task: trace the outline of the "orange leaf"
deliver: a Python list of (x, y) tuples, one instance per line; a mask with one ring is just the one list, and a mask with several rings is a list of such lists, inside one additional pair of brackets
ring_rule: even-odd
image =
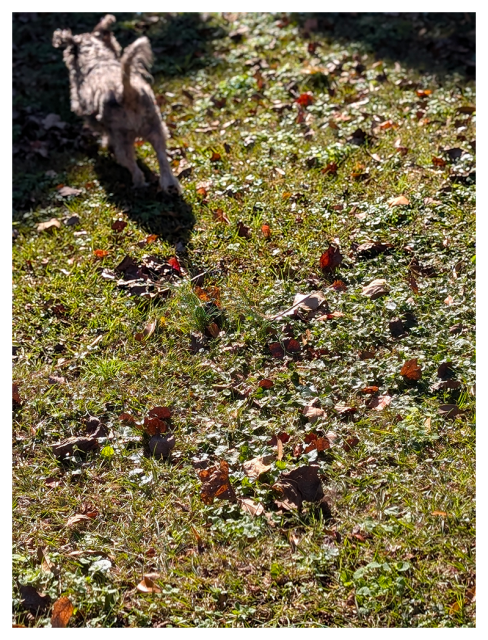
[(428, 89), (424, 90), (417, 90), (416, 93), (418, 97), (422, 98), (427, 97), (432, 94), (432, 90)]
[(54, 603), (53, 608), (51, 620), (51, 626), (54, 628), (66, 628), (73, 613), (74, 607), (69, 598), (65, 597), (61, 597)]
[(338, 267), (341, 263), (343, 259), (339, 248), (333, 245), (329, 245), (328, 249), (324, 252), (320, 258), (320, 268), (324, 271), (331, 271)]
[(144, 576), (142, 581), (138, 584), (136, 588), (139, 592), (144, 593), (161, 593), (161, 590), (148, 575)]
[(410, 205), (410, 201), (404, 196), (402, 195), (400, 196), (392, 199), (388, 201), (388, 203), (391, 207), (395, 206)]
[(155, 234), (151, 234), (147, 236), (145, 240), (146, 242), (146, 244), (150, 244), (156, 241), (158, 237), (159, 236)]
[(365, 388), (364, 387), (361, 391), (365, 394), (373, 394), (378, 392), (379, 391), (379, 387), (375, 386), (370, 386)]
[(443, 511), (439, 511), (435, 510), (436, 511), (433, 511), (431, 515), (444, 517), (447, 516), (447, 513)]
[(262, 224), (261, 230), (265, 238), (270, 238), (271, 234), (271, 230), (269, 226), (269, 225), (264, 224), (263, 226)]
[(400, 372), (401, 375), (409, 380), (414, 381), (418, 381), (422, 376), (421, 369), (416, 358), (414, 358), (405, 362)]
[(215, 151), (213, 151), (210, 160), (211, 162), (215, 162), (221, 160), (221, 154)]
[(448, 306), (452, 305), (454, 303), (454, 299), (450, 295), (444, 300), (444, 304), (446, 304)]
[(439, 167), (443, 167), (446, 165), (446, 161), (444, 158), (440, 157), (432, 156), (432, 164), (435, 166)]
[(109, 255), (109, 252), (105, 250), (102, 250), (98, 249), (93, 251), (96, 258), (101, 259)]
[(303, 93), (294, 101), (297, 103), (301, 106), (309, 106), (314, 103), (313, 102), (313, 98), (312, 93), (308, 92), (307, 93)]

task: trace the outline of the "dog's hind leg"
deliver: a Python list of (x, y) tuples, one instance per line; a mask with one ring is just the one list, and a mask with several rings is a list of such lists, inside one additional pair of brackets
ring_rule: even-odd
[(114, 137), (110, 137), (110, 141), (116, 161), (130, 171), (132, 176), (133, 186), (137, 188), (141, 188), (147, 186), (143, 173), (136, 163), (133, 144), (126, 141), (122, 141), (118, 140)]
[(153, 129), (147, 137), (147, 139), (154, 148), (156, 152), (160, 169), (160, 187), (167, 192), (173, 191), (180, 195), (183, 192), (180, 184), (176, 177), (173, 174), (167, 158), (165, 140), (162, 128), (158, 129)]

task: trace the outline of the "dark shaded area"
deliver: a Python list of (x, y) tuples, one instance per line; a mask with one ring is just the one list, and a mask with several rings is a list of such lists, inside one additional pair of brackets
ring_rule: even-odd
[[(134, 220), (150, 233), (154, 233), (170, 241), (187, 241), (195, 220), (190, 206), (180, 198), (172, 198), (158, 192), (155, 184), (144, 190), (132, 190), (129, 174), (106, 154), (100, 151), (96, 140), (83, 126), (83, 121), (72, 113), (70, 107), (68, 72), (62, 58), (62, 51), (52, 48), (52, 34), (56, 28), (70, 28), (74, 34), (91, 31), (105, 13), (13, 13), (13, 198), (14, 218), (20, 218), (23, 212), (37, 206), (47, 206), (51, 201), (52, 188), (59, 182), (59, 177), (46, 175), (46, 171), (62, 173), (76, 156), (94, 158), (96, 173), (112, 201), (125, 209)], [(152, 73), (156, 78), (184, 75), (209, 63), (213, 58), (213, 41), (226, 35), (224, 30), (198, 13), (187, 13), (182, 15), (157, 14), (116, 13), (117, 21), (112, 31), (123, 48), (144, 34), (150, 38), (155, 58)], [(147, 167), (141, 166), (149, 181), (155, 182), (156, 177)]]
[(291, 19), (299, 25), (303, 36), (307, 37), (312, 41), (325, 39), (327, 43), (342, 42), (346, 46), (352, 41), (360, 43), (379, 60), (386, 59), (397, 61), (422, 73), (435, 73), (440, 76), (456, 71), (468, 79), (475, 78), (476, 14), (472, 13), (300, 13), (291, 15)]

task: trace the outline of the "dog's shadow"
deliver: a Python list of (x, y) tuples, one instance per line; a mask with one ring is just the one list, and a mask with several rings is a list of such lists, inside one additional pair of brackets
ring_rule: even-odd
[(145, 176), (148, 186), (140, 189), (133, 189), (131, 176), (128, 170), (117, 164), (113, 158), (103, 152), (96, 155), (94, 169), (100, 184), (105, 190), (108, 201), (112, 203), (123, 212), (141, 228), (149, 233), (158, 235), (160, 239), (172, 244), (182, 243), (186, 245), (189, 241), (196, 221), (192, 206), (185, 200), (184, 196), (171, 195), (159, 190), (158, 177), (144, 162), (138, 159), (138, 164)]

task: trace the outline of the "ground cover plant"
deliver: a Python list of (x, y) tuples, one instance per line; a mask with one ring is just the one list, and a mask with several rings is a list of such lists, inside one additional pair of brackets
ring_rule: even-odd
[(181, 199), (157, 191), (157, 159), (148, 143), (137, 143), (138, 161), (151, 184), (145, 191), (132, 190), (130, 178), (70, 112), (67, 70), (50, 41), (55, 27), (69, 27), (77, 34), (94, 27), (101, 14), (14, 14), (13, 198), (13, 624), (21, 627), (102, 627), (471, 627), (475, 625), (475, 167), (474, 14), (118, 14), (114, 33), (123, 46), (147, 33), (155, 52), (154, 91), (171, 134), (168, 155), (185, 191)]

